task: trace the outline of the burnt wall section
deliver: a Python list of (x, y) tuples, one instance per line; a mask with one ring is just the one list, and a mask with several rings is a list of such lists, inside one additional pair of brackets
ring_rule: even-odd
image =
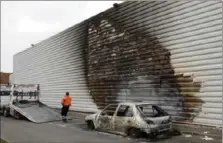
[[(88, 38), (88, 84), (91, 97), (100, 109), (110, 103), (119, 102), (125, 100), (134, 100), (149, 101), (160, 105), (166, 107), (167, 111), (171, 114), (178, 120), (189, 120), (194, 118), (194, 108), (199, 109), (201, 101), (196, 99), (196, 105), (187, 103), (187, 101), (190, 101), (194, 99), (193, 95), (186, 93), (183, 87), (187, 86), (191, 86), (191, 88), (195, 88), (199, 91), (199, 87), (189, 83), (191, 80), (184, 79), (184, 77), (176, 77), (172, 66), (170, 60), (171, 53), (161, 45), (156, 37), (149, 35), (145, 36), (139, 32), (131, 33), (123, 29), (121, 25), (102, 14), (99, 18), (93, 20), (89, 23)], [(198, 114), (199, 110), (196, 111)]]
[[(141, 36), (148, 41), (155, 41), (170, 53), (169, 60), (173, 70), (177, 85), (176, 89), (166, 88), (166, 81), (161, 79), (162, 75), (154, 76), (155, 75), (147, 76), (136, 71), (131, 79), (125, 77), (121, 79), (113, 80), (112, 83), (118, 83), (111, 87), (107, 84), (101, 89), (114, 89), (105, 92), (108, 97), (113, 97), (111, 101), (132, 100), (152, 101), (154, 103), (164, 104), (164, 107), (168, 112), (189, 122), (197, 124), (216, 126), (222, 126), (222, 31), (222, 3), (218, 1), (167, 1), (158, 1), (138, 2), (128, 1), (106, 11), (102, 15), (98, 15), (90, 20), (97, 21), (94, 27), (99, 27), (100, 21), (105, 20), (114, 27), (119, 34), (124, 32), (137, 37)], [(129, 55), (127, 61), (122, 67), (126, 73), (131, 73), (125, 64), (141, 68), (141, 64), (146, 64), (142, 62), (138, 65), (130, 64), (133, 60), (129, 60)], [(154, 96), (148, 96), (158, 92), (173, 93), (179, 93), (173, 98), (170, 96)], [(153, 77), (157, 81), (165, 81), (162, 85), (152, 81)], [(115, 67), (113, 73), (117, 73), (118, 66), (112, 65)], [(111, 51), (104, 57), (109, 57), (113, 51)], [(100, 50), (97, 50), (96, 54), (101, 55)], [(126, 37), (126, 33), (125, 36), (120, 36), (119, 40)], [(108, 99), (101, 98), (108, 103)], [(99, 105), (104, 103), (97, 101)], [(124, 39), (121, 45), (126, 42)], [(109, 38), (104, 36), (105, 40)], [(96, 37), (90, 37), (91, 40)], [(145, 69), (151, 69), (146, 66)], [(107, 63), (113, 64), (111, 61)], [(108, 81), (104, 80), (108, 83), (112, 81)], [(155, 88), (158, 91), (154, 92)], [(133, 40), (128, 40), (132, 42)], [(92, 73), (93, 71), (88, 71)], [(172, 90), (177, 92), (172, 92)]]

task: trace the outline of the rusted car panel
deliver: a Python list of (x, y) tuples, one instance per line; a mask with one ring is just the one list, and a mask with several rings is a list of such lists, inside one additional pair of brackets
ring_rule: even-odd
[(85, 120), (88, 124), (89, 127), (93, 127), (94, 129), (98, 129), (108, 131), (117, 132), (121, 134), (129, 135), (131, 134), (130, 130), (134, 129), (137, 134), (140, 133), (145, 133), (149, 135), (153, 134), (154, 135), (162, 134), (164, 132), (168, 132), (171, 128), (171, 117), (162, 109), (159, 106), (148, 103), (134, 102), (124, 102), (126, 103), (112, 104), (111, 104), (106, 107), (102, 110), (94, 114), (87, 116), (86, 116)]

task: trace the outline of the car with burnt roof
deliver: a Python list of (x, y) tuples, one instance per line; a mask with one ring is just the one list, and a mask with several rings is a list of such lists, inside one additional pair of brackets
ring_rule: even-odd
[(85, 117), (85, 121), (87, 124), (89, 129), (95, 129), (97, 130), (109, 132), (131, 137), (136, 138), (146, 135), (148, 137), (156, 137), (161, 134), (163, 134), (170, 131), (172, 127), (172, 125), (171, 116), (160, 107), (156, 105), (150, 103), (140, 102), (121, 102), (123, 103), (111, 104), (110, 104), (103, 109), (94, 114), (89, 115)]

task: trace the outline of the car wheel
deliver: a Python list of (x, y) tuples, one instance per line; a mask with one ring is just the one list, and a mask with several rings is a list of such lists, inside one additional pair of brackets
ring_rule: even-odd
[(150, 138), (156, 140), (158, 137), (159, 136), (155, 133), (151, 133), (150, 136)]
[(7, 109), (4, 109), (3, 111), (3, 115), (4, 117), (8, 117), (9, 115), (9, 113)]
[(181, 135), (181, 132), (178, 130), (173, 128), (172, 130), (168, 131), (168, 133), (166, 134), (173, 136), (177, 136)]
[(128, 135), (132, 138), (139, 138), (140, 136), (140, 130), (136, 128), (130, 128), (128, 132)]
[(21, 118), (21, 114), (18, 112), (16, 110), (14, 114), (16, 115), (14, 115), (15, 119), (20, 120)]
[(88, 129), (92, 130), (96, 128), (95, 127), (93, 123), (93, 121), (87, 121), (87, 125)]

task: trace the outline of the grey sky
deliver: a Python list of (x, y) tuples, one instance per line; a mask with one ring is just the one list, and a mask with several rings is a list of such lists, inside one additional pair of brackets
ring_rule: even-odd
[(6, 72), (13, 72), (13, 55), (27, 48), (32, 44), (34, 44), (51, 36), (92, 16), (111, 7), (112, 7), (113, 3), (119, 3), (122, 1), (63, 1), (23, 1), (19, 2), (13, 1), (2, 1), (1, 4), (1, 71)]

